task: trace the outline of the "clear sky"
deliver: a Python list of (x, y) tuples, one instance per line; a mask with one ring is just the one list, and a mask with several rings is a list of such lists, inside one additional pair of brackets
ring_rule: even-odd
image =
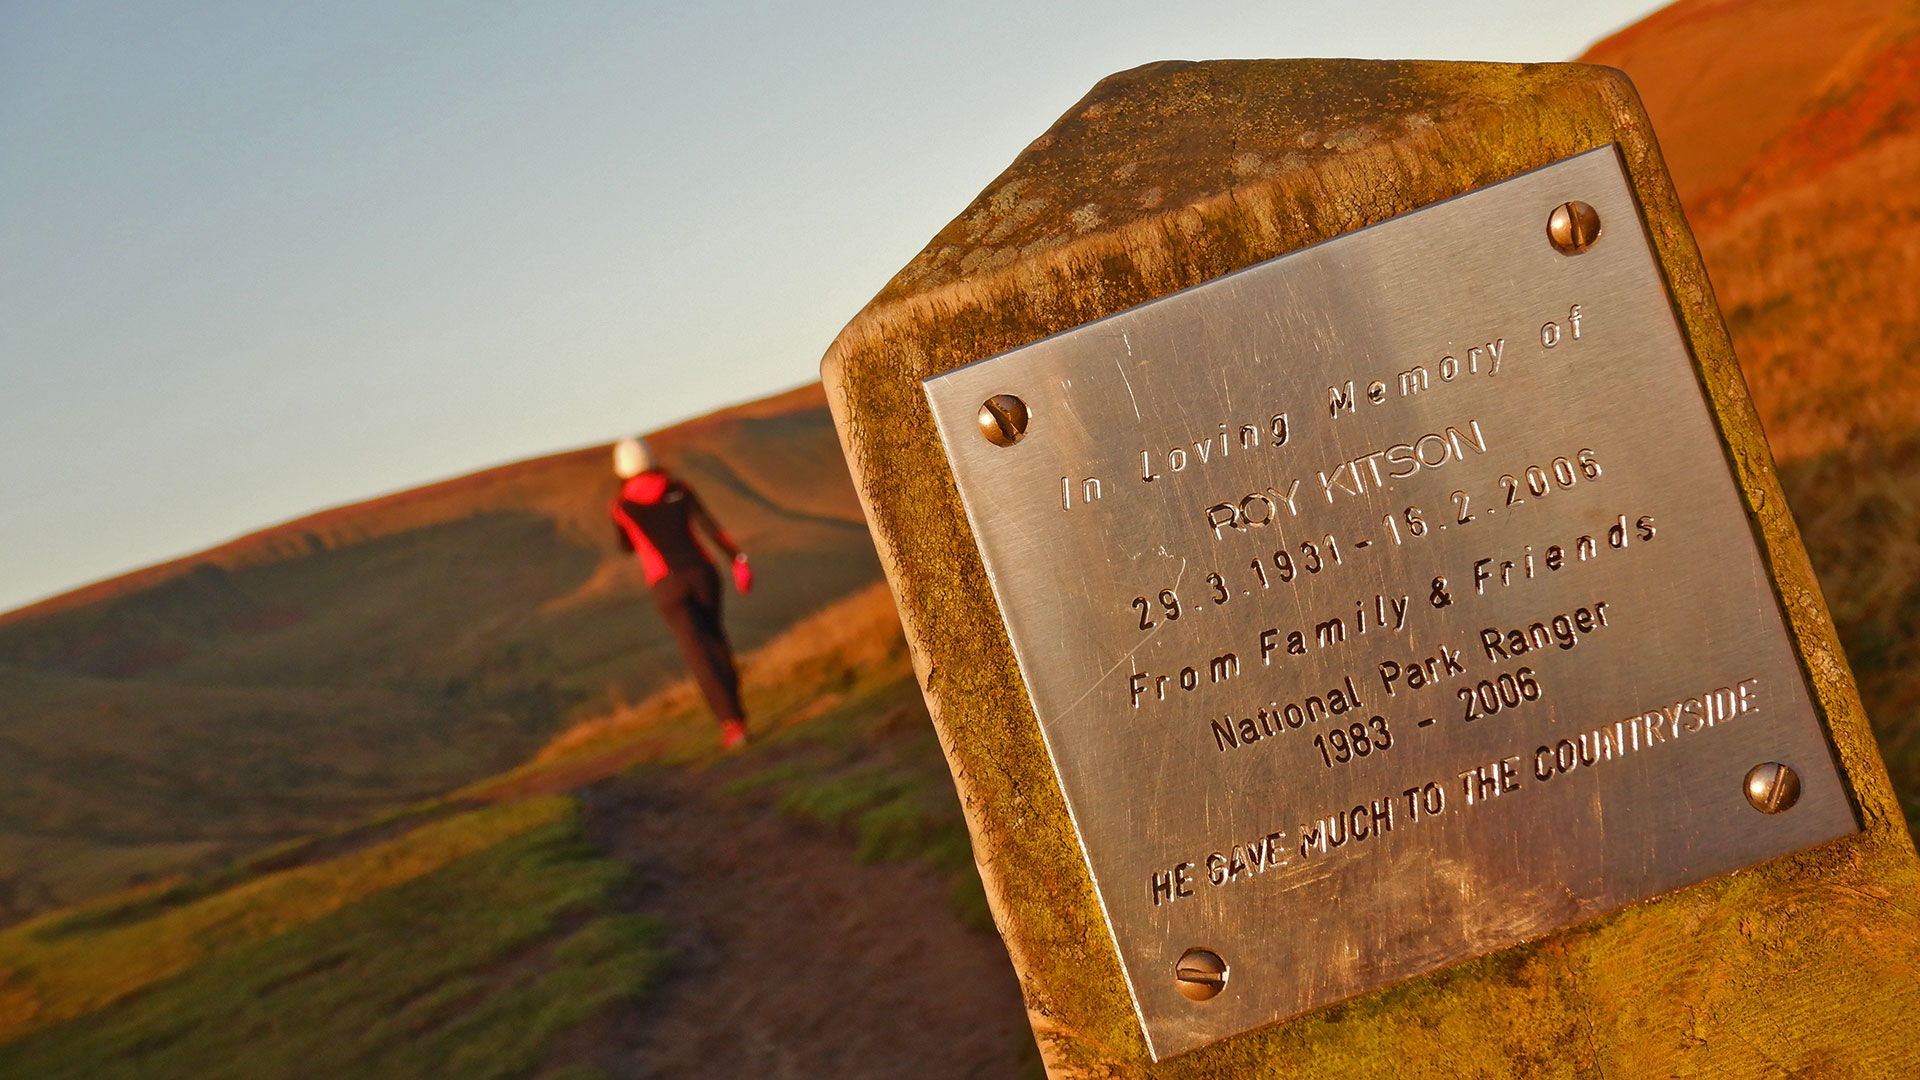
[(231, 2), (0, 3), (0, 610), (321, 508), (528, 456), (603, 441), (807, 382), (836, 331), (1010, 160), (1102, 76), (1152, 59), (1309, 56), (1562, 61), (1660, 5), (1643, 0), (1428, 0), (764, 3)]

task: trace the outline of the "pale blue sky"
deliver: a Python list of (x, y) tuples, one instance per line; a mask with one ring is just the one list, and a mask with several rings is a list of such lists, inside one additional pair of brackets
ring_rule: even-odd
[(1639, 0), (1554, 5), (1508, 0), (1414, 0), (909, 4), (57, 3), (0, 3), (0, 610), (317, 509), (511, 460), (605, 440), (810, 381), (832, 336), (950, 217), (1101, 76), (1154, 59), (1256, 56), (1338, 56), (1559, 61), (1660, 5)]

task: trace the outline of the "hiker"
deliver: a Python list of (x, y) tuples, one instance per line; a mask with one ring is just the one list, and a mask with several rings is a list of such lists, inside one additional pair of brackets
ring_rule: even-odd
[(742, 595), (751, 590), (752, 576), (747, 557), (718, 525), (689, 488), (660, 469), (647, 443), (637, 436), (620, 440), (614, 447), (614, 469), (624, 483), (610, 507), (620, 545), (638, 556), (657, 607), (673, 632), (693, 676), (722, 727), (721, 744), (727, 752), (741, 748), (747, 737), (734, 658), (721, 621), (722, 590), (715, 568), (694, 533), (696, 523), (730, 558), (734, 584)]

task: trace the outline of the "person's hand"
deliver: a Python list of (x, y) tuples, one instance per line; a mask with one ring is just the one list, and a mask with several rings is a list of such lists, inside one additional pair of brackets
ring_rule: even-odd
[(744, 595), (750, 591), (753, 579), (752, 572), (747, 557), (743, 552), (735, 555), (732, 561), (732, 570), (734, 582), (739, 593)]

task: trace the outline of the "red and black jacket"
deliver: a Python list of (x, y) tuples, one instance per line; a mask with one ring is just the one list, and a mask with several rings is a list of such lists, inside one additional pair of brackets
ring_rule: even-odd
[(693, 531), (696, 522), (731, 558), (738, 550), (689, 488), (658, 470), (649, 470), (626, 481), (609, 508), (621, 546), (639, 556), (648, 585), (656, 584), (670, 573), (711, 567), (711, 562)]

